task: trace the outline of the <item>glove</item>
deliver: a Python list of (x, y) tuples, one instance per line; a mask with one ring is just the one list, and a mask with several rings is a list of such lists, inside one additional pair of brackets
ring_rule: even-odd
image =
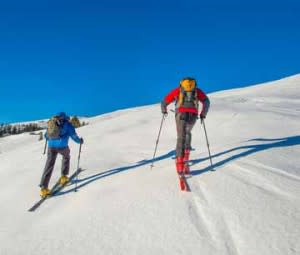
[(204, 119), (206, 118), (205, 114), (201, 113), (200, 116), (201, 123), (203, 123)]
[(165, 102), (163, 101), (162, 100), (161, 107), (161, 111), (163, 115), (167, 115), (168, 114), (167, 110), (167, 106)]
[(82, 138), (80, 138), (80, 144), (83, 144), (84, 143), (84, 139)]

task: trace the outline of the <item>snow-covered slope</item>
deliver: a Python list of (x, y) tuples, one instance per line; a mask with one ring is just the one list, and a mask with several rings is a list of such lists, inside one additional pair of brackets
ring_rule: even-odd
[[(27, 211), (39, 197), (39, 182), (46, 158), (42, 154), (44, 144), (35, 137), (24, 134), (0, 139), (0, 255), (93, 254), (140, 254), (239, 255), (295, 255), (300, 253), (300, 83), (300, 74), (283, 80), (242, 89), (221, 92), (210, 95), (212, 105), (206, 124), (216, 171), (210, 172), (204, 132), (199, 122), (193, 129), (192, 177), (188, 179), (192, 192), (180, 192), (173, 160), (176, 137), (174, 117), (171, 111), (164, 125), (154, 169), (150, 170), (150, 163), (161, 118), (159, 105), (149, 106), (120, 111), (89, 119), (89, 125), (78, 129), (78, 133), (85, 138), (81, 159), (81, 166), (85, 171), (80, 174), (77, 193), (73, 192), (74, 185), (67, 187), (58, 195), (48, 200), (34, 214)], [(71, 143), (72, 157), (72, 172), (76, 167), (78, 145)], [(59, 177), (60, 163), (58, 159), (51, 184)]]

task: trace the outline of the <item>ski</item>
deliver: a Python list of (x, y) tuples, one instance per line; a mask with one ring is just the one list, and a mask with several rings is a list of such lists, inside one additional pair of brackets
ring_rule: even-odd
[(185, 191), (189, 192), (191, 191), (188, 183), (186, 179), (186, 176), (183, 174), (179, 174), (179, 183), (181, 191)]
[(76, 172), (73, 173), (73, 175), (71, 175), (68, 182), (63, 185), (59, 185), (61, 186), (54, 190), (54, 192), (50, 195), (53, 196), (55, 195), (60, 191), (66, 186), (70, 184), (71, 184), (72, 180), (83, 171), (80, 167)]
[(49, 198), (53, 196), (54, 196), (66, 186), (78, 175), (83, 171), (81, 168), (79, 168), (69, 177), (69, 181), (63, 185), (60, 185), (59, 181), (57, 181), (51, 189), (50, 191), (50, 195), (47, 196), (42, 198), (37, 202), (27, 211), (32, 212), (33, 212), (38, 208), (39, 208), (42, 203), (43, 203)]
[(185, 175), (189, 175), (190, 173), (190, 167), (189, 162), (185, 162), (184, 167), (184, 173)]

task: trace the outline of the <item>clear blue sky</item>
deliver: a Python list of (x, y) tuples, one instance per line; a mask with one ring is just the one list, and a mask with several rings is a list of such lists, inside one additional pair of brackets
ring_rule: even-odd
[(205, 92), (209, 92), (248, 85), (276, 79), (295, 74), (300, 72), (300, 1), (272, 1), (256, 0), (248, 1), (152, 0), (96, 0), (70, 0), (0, 1), (0, 122), (9, 122), (47, 118), (58, 111), (65, 111), (70, 114), (83, 115), (95, 115), (121, 108), (150, 104), (159, 102), (168, 91), (177, 86), (180, 79), (185, 76), (195, 76), (198, 80), (198, 84)]

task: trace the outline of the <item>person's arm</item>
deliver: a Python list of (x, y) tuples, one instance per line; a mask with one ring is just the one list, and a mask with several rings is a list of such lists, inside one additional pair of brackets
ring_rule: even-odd
[(178, 98), (179, 92), (179, 88), (175, 88), (177, 89), (172, 90), (164, 99), (161, 103), (161, 109), (163, 114), (167, 114), (167, 106), (171, 103)]
[(71, 137), (74, 142), (79, 143), (77, 144), (83, 143), (83, 139), (78, 136), (73, 125), (69, 124), (69, 136)]
[(203, 106), (201, 111), (200, 116), (201, 119), (205, 118), (209, 110), (210, 105), (210, 101), (206, 94), (201, 90), (199, 89), (197, 89), (197, 96), (200, 102), (201, 102)]
[(45, 138), (48, 142), (49, 139), (47, 130), (44, 135)]

